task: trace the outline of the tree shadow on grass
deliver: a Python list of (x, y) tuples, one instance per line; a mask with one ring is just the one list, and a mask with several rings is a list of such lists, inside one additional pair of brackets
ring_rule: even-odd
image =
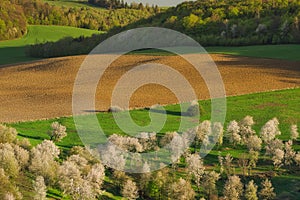
[(31, 136), (20, 133), (17, 134), (20, 136), (26, 138), (34, 139), (38, 140), (42, 140), (46, 139), (46, 138), (39, 136)]

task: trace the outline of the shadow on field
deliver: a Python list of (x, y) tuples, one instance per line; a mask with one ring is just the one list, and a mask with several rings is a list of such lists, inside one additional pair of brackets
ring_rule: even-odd
[(46, 138), (39, 136), (31, 136), (20, 133), (18, 133), (18, 135), (24, 138), (29, 138), (39, 140), (43, 140)]

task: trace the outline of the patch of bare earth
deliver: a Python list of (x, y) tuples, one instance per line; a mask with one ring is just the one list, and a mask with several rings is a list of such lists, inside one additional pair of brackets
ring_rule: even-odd
[[(72, 95), (73, 85), (79, 68), (85, 57), (85, 56), (70, 57), (49, 59), (32, 63), (0, 68), (0, 122), (11, 122), (68, 116), (72, 114)], [(216, 63), (224, 81), (225, 89), (228, 96), (281, 89), (299, 87), (300, 85), (300, 62), (266, 59), (261, 59), (223, 55), (211, 55), (213, 59)], [(164, 64), (174, 68), (184, 75), (193, 87), (199, 99), (206, 99), (210, 97), (206, 85), (201, 77), (192, 66), (180, 57), (176, 56), (155, 56), (127, 55), (121, 57), (112, 64), (107, 70), (102, 78), (99, 82), (96, 98), (96, 110), (107, 110), (110, 106), (112, 92), (115, 85), (121, 76), (137, 65), (151, 62)], [(155, 84), (149, 84), (138, 89), (131, 98), (130, 107), (145, 107), (157, 104), (166, 104), (177, 103), (178, 101), (174, 94), (166, 88)]]

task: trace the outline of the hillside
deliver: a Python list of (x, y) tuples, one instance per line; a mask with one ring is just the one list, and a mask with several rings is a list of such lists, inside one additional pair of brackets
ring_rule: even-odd
[(76, 38), (82, 36), (88, 37), (94, 34), (98, 34), (102, 32), (92, 30), (76, 28), (72, 27), (56, 26), (46, 26), (36, 25), (34, 26), (28, 26), (28, 30), (27, 34), (23, 37), (19, 39), (4, 41), (0, 41), (0, 65), (5, 64), (20, 62), (31, 60), (34, 58), (27, 57), (25, 53), (26, 46), (39, 43), (43, 43), (51, 41), (55, 42), (63, 38), (68, 37)]
[[(300, 24), (299, 20), (300, 16), (300, 5), (297, 0), (281, 2), (281, 0), (251, 1), (253, 0), (240, 1), (236, 0), (222, 1), (212, 1), (206, 0), (202, 1), (198, 1), (192, 2), (185, 2), (175, 7), (168, 8), (166, 11), (158, 13), (150, 17), (141, 19), (125, 26), (116, 26), (108, 32), (106, 37), (102, 36), (97, 38), (92, 38), (84, 40), (79, 43), (74, 40), (74, 47), (82, 46), (89, 50), (90, 50), (101, 41), (111, 35), (127, 30), (139, 27), (163, 27), (173, 29), (189, 35), (203, 46), (241, 46), (275, 44), (300, 44)], [(83, 53), (87, 54), (89, 51), (83, 52), (79, 52), (71, 45), (67, 52), (55, 51), (50, 51), (55, 54), (49, 54), (42, 50), (54, 48), (58, 49), (54, 43), (49, 45), (32, 47), (29, 52), (32, 57), (51, 57), (82, 54)], [(63, 40), (57, 45), (64, 45)], [(92, 45), (88, 48), (86, 45)]]
[(0, 10), (1, 8), (0, 17), (0, 41), (5, 40), (12, 39), (20, 37), (26, 33), (26, 20), (23, 9), (21, 6), (15, 4), (11, 4), (9, 0), (1, 0), (0, 3)]
[(148, 18), (159, 11), (149, 7), (145, 8), (133, 8), (107, 9), (87, 4), (87, 2), (57, 1), (27, 0), (20, 0), (16, 1), (12, 0), (5, 0), (1, 3), (0, 26), (0, 40), (7, 39), (11, 39), (20, 37), (26, 33), (26, 24), (33, 25), (52, 25), (69, 26), (88, 29), (106, 31), (114, 27), (122, 27), (135, 22), (141, 19)]

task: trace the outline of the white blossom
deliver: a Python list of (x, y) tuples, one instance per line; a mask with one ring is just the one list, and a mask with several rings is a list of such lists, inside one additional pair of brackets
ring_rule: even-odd
[(287, 165), (288, 166), (293, 164), (294, 158), (296, 156), (296, 152), (294, 151), (292, 147), (293, 143), (292, 140), (289, 140), (289, 141), (285, 143), (285, 157), (284, 155), (285, 165)]
[(256, 184), (255, 184), (253, 180), (252, 180), (246, 185), (245, 196), (246, 200), (258, 200), (257, 192), (257, 188), (258, 188)]
[(274, 199), (276, 195), (274, 191), (274, 188), (272, 187), (272, 183), (267, 179), (262, 182), (262, 188), (260, 192), (259, 191), (259, 196), (261, 200), (270, 200)]
[(280, 149), (276, 149), (274, 154), (272, 158), (273, 164), (275, 167), (275, 168), (279, 168), (282, 164), (284, 157), (284, 151)]
[(37, 176), (33, 184), (33, 186), (35, 194), (33, 198), (35, 200), (45, 200), (46, 198), (46, 194), (47, 190), (44, 180), (45, 179), (41, 176)]
[(297, 140), (299, 136), (299, 134), (298, 130), (297, 125), (292, 125), (290, 129), (291, 129), (291, 139), (293, 140)]
[(239, 177), (234, 175), (235, 176), (230, 176), (224, 187), (223, 193), (224, 195), (224, 199), (227, 200), (240, 200), (243, 194), (243, 185)]
[(260, 151), (262, 147), (262, 140), (256, 135), (253, 135), (249, 136), (247, 139), (246, 137), (245, 143), (247, 147), (249, 150)]
[(273, 118), (273, 119), (268, 121), (262, 128), (260, 133), (263, 141), (267, 144), (268, 144), (273, 140), (274, 140), (277, 135), (281, 135), (281, 133), (278, 126), (279, 124), (277, 118)]
[(66, 129), (66, 127), (57, 122), (53, 122), (51, 125), (52, 130), (50, 131), (48, 131), (48, 135), (50, 136), (50, 140), (54, 140), (52, 141), (58, 142), (62, 140), (63, 138), (67, 136)]
[(138, 190), (138, 189), (135, 182), (130, 179), (128, 179), (124, 184), (121, 192), (123, 197), (124, 197), (129, 200), (134, 200), (138, 198), (139, 197)]
[(237, 123), (234, 119), (234, 121), (231, 121), (227, 127), (227, 136), (229, 140), (229, 142), (233, 144), (234, 145), (240, 144), (241, 143), (241, 139), (242, 139), (239, 133), (240, 132), (240, 128), (238, 124), (238, 121)]

